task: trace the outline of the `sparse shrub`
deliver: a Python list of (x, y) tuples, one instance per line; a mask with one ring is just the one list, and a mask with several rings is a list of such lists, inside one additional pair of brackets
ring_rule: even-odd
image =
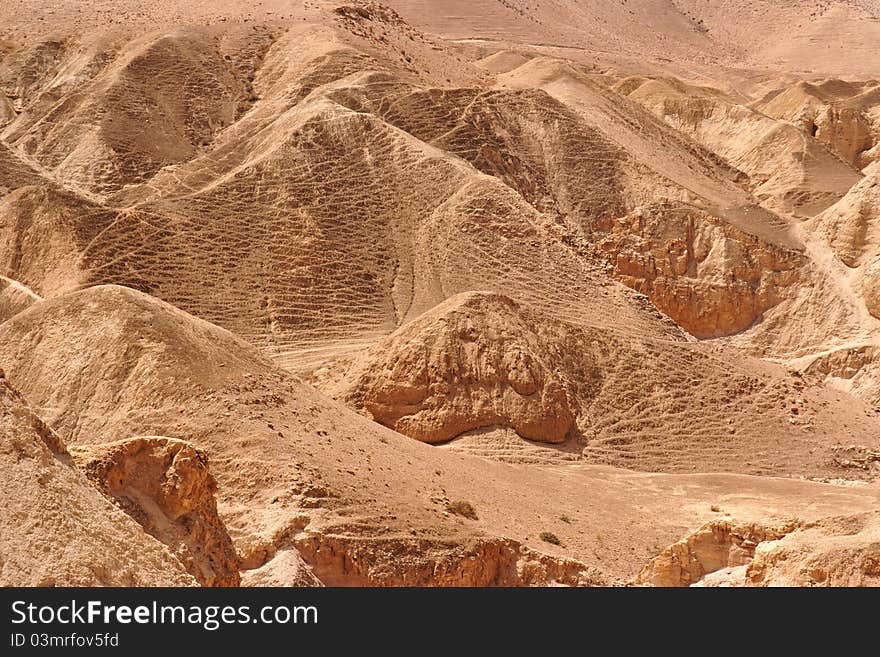
[(539, 538), (543, 541), (554, 545), (561, 546), (562, 544), (561, 540), (554, 534), (550, 532), (544, 531), (539, 534)]
[(566, 515), (562, 515), (559, 519), (567, 524), (571, 524), (573, 521), (570, 517)]
[(448, 503), (446, 508), (450, 513), (464, 517), (468, 519), (475, 520), (479, 519), (475, 510), (475, 509), (471, 503), (463, 500), (456, 500)]

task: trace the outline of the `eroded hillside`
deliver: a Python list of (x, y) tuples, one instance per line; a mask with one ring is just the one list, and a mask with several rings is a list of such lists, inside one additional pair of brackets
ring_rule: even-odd
[[(632, 2), (265, 2), (261, 5), (128, 1), (24, 3), (0, 10), (0, 363), (5, 375), (3, 449), (13, 455), (4, 475), (38, 501), (47, 522), (2, 534), (21, 577), (4, 567), (2, 583), (266, 585), (737, 585), (876, 584), (876, 510), (880, 504), (880, 168), (880, 23), (877, 3), (648, 0)], [(140, 546), (136, 563), (104, 546), (121, 533)], [(5, 498), (0, 522), (12, 529), (22, 516), (21, 499)], [(45, 545), (46, 558), (32, 559), (21, 547), (30, 539)], [(64, 542), (84, 522), (95, 544)], [(84, 500), (68, 509), (58, 495)]]

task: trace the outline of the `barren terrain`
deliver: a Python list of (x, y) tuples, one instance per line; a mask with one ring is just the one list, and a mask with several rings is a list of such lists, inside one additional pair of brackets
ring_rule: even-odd
[(293, 1), (19, 0), (0, 7), (0, 525), (0, 585), (362, 586), (880, 586), (880, 3), (870, 0), (475, 0)]

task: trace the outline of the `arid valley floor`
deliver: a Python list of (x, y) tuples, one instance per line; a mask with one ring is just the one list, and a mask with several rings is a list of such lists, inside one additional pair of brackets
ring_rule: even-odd
[(9, 0), (0, 11), (0, 584), (31, 586), (591, 586), (880, 586), (880, 0), (435, 0), (336, 1)]

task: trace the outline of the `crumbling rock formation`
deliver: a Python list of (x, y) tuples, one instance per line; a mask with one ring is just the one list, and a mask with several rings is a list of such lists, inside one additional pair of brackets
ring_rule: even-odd
[(501, 295), (486, 293), (467, 293), (452, 298), (399, 329), (371, 349), (349, 377), (350, 384), (345, 398), (349, 403), (368, 412), (378, 422), (424, 442), (439, 443), (471, 430), (489, 426), (510, 427), (526, 439), (552, 443), (563, 442), (575, 419), (561, 379), (555, 374), (555, 364), (544, 355), (534, 328), (527, 325), (513, 301)]
[(817, 114), (809, 128), (817, 140), (826, 144), (841, 156), (846, 161), (853, 164), (859, 169), (870, 164), (867, 153), (875, 144), (871, 122), (865, 111), (857, 107), (843, 107), (825, 106)]
[(296, 547), (321, 580), (329, 586), (432, 586), (455, 587), (518, 586), (607, 586), (617, 583), (596, 569), (574, 560), (556, 557), (535, 551), (511, 539), (497, 538), (480, 539), (458, 546), (420, 539), (383, 541), (372, 541), (341, 536), (307, 535), (296, 541)]
[(747, 569), (746, 582), (748, 586), (823, 586), (842, 587), (865, 586), (880, 587), (880, 511), (871, 513), (826, 519), (808, 525), (779, 539), (762, 543), (756, 549), (754, 559)]
[(674, 78), (648, 78), (632, 77), (619, 82), (614, 88), (641, 104), (675, 128), (690, 135), (748, 176), (749, 186), (757, 197), (772, 207), (807, 217), (830, 206), (846, 193), (847, 189), (860, 180), (857, 169), (829, 146), (815, 138), (813, 118), (802, 118), (799, 103), (804, 99), (794, 91), (794, 100), (787, 94), (779, 94), (769, 108), (761, 106), (768, 114), (749, 106), (717, 89), (687, 84)]
[(324, 584), (319, 580), (297, 550), (290, 548), (280, 550), (268, 561), (262, 567), (242, 572), (241, 585), (248, 587), (320, 587)]
[(10, 387), (0, 372), (0, 479), (3, 491), (0, 504), (0, 586), (187, 586), (196, 584), (180, 562), (165, 546), (146, 534), (136, 523), (105, 499), (73, 465), (60, 437), (37, 417), (17, 392)]
[(877, 119), (877, 111), (880, 106), (880, 87), (874, 79), (864, 82), (852, 82), (834, 78), (830, 78), (822, 82), (799, 82), (792, 86), (773, 91), (755, 106), (769, 116), (791, 122), (808, 136), (825, 145), (842, 160), (858, 169), (866, 168), (876, 157), (872, 151), (880, 140), (880, 123)]
[(817, 358), (806, 367), (805, 372), (811, 374), (816, 374), (826, 378), (832, 377), (847, 382), (847, 387), (864, 398), (874, 403), (880, 403), (880, 346), (873, 344), (864, 344), (843, 348), (832, 351)]
[(756, 523), (738, 523), (731, 520), (714, 520), (665, 550), (648, 564), (635, 580), (635, 584), (665, 586), (880, 586), (880, 512), (874, 511), (851, 516), (827, 518), (807, 523), (797, 520)]
[(635, 584), (669, 587), (680, 587), (692, 585), (711, 573), (727, 568), (743, 566), (751, 562), (759, 543), (780, 538), (794, 529), (798, 525), (793, 520), (772, 526), (755, 523), (739, 523), (725, 519), (710, 522), (680, 541), (668, 547), (650, 562), (636, 578)]
[(224, 525), (218, 516), (214, 493), (217, 485), (209, 471), (206, 455), (184, 441), (161, 437), (139, 437), (112, 443), (70, 447), (74, 460), (103, 492), (141, 525), (148, 533), (167, 545), (201, 584), (207, 586), (237, 586), (240, 582), (238, 557)]
[(693, 208), (674, 208), (658, 205), (641, 208), (607, 226), (608, 232), (600, 236), (598, 246), (613, 268), (615, 276), (627, 285), (646, 294), (654, 304), (697, 338), (710, 338), (734, 334), (748, 327), (765, 311), (778, 303), (786, 295), (786, 288), (798, 280), (797, 269), (806, 262), (801, 252), (773, 244), (743, 232), (703, 211)]

